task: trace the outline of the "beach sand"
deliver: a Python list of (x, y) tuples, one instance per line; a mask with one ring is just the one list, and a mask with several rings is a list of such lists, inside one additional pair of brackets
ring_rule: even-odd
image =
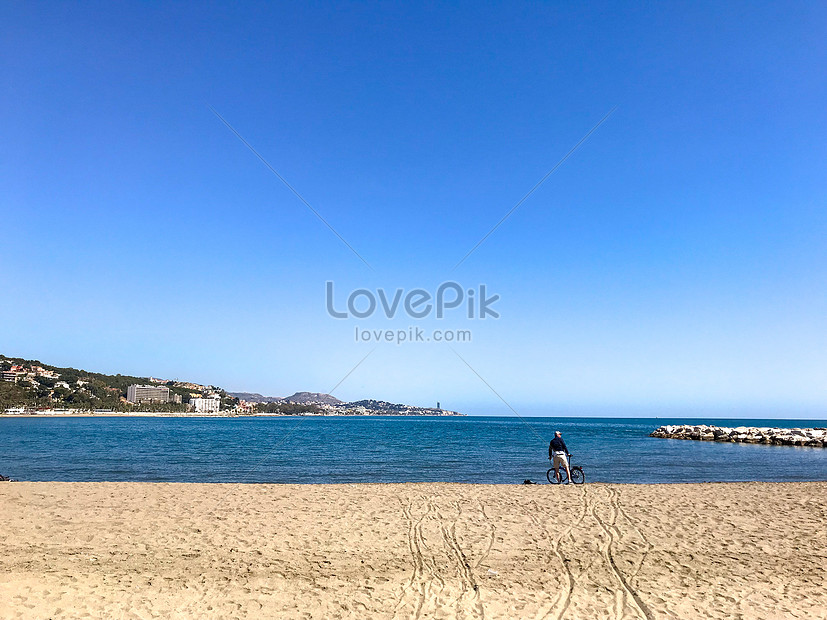
[(0, 616), (4, 618), (554, 618), (827, 618), (827, 539), (826, 482), (663, 485), (508, 486), (443, 484), (353, 485), (266, 485), (116, 483), (0, 483)]

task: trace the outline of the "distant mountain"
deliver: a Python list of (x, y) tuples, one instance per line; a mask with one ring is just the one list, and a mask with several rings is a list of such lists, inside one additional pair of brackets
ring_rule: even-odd
[(463, 415), (456, 412), (441, 409), (420, 407), (409, 405), (393, 403), (368, 399), (352, 402), (342, 404), (337, 407), (338, 412), (344, 415), (404, 415), (413, 416), (442, 416)]
[(290, 396), (284, 397), (264, 396), (258, 393), (238, 392), (229, 392), (230, 396), (252, 403), (286, 403), (303, 404), (338, 405), (343, 402), (329, 394), (322, 393), (304, 392), (297, 392)]
[[(374, 415), (391, 416), (458, 416), (463, 414), (448, 410), (433, 408), (428, 408), (368, 399), (352, 402), (342, 402), (327, 394), (300, 392), (279, 402), (259, 403), (253, 406), (253, 413), (262, 414), (279, 415), (370, 416)], [(324, 398), (329, 402), (320, 402)]]
[(344, 402), (328, 394), (307, 392), (296, 392), (295, 394), (281, 399), (286, 402), (305, 404), (313, 404), (336, 405), (342, 404)]
[(270, 396), (264, 396), (258, 393), (236, 392), (228, 392), (229, 395), (240, 400), (255, 403), (259, 403), (280, 402), (284, 399), (280, 397)]
[(361, 407), (371, 411), (377, 412), (398, 413), (403, 412), (409, 409), (422, 409), (422, 408), (401, 404), (392, 403), (384, 401), (369, 399), (357, 401), (347, 403), (348, 408), (357, 408)]

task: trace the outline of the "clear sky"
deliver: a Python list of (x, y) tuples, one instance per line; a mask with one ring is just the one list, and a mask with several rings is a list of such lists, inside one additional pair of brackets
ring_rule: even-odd
[[(104, 372), (179, 378), (272, 395), (331, 390), (368, 352), (374, 351), (333, 393), (344, 400), (373, 398), (482, 413), (502, 413), (505, 407), (469, 366), (522, 413), (699, 410), (798, 412), (827, 418), (827, 5), (822, 2), (551, 3), (339, 4), (3, 2), (0, 6), (0, 236), (2, 241), (0, 353)], [(354, 289), (435, 289), (447, 280), (497, 294), (498, 319), (382, 317), (334, 319), (325, 310), (325, 282), (332, 281), (337, 310)], [(354, 330), (471, 329), (471, 343), (356, 343)], [(613, 108), (611, 116), (458, 268), (452, 267)], [(213, 107), (372, 267), (367, 267), (211, 111)]]

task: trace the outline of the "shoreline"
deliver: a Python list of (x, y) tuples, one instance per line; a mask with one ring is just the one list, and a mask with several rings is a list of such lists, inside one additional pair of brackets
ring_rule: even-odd
[[(0, 518), (6, 526), (0, 542), (0, 601), (10, 615), (23, 618), (138, 615), (143, 616), (218, 618), (298, 617), (433, 618), (594, 617), (824, 617), (827, 593), (821, 584), (827, 537), (823, 499), (827, 492), (826, 482), (617, 485), (492, 485), (441, 483), (288, 485), (223, 483), (94, 483), (20, 482), (0, 485)], [(784, 528), (767, 527), (784, 514)]]
[(146, 417), (152, 418), (163, 417), (194, 418), (258, 418), (262, 417), (277, 418), (365, 418), (374, 417), (407, 418), (421, 417), (436, 418), (446, 418), (469, 417), (465, 414), (451, 415), (446, 414), (434, 415), (425, 415), (359, 414), (285, 414), (266, 413), (246, 414), (216, 414), (194, 413), (162, 412), (120, 413), (109, 412), (105, 413), (74, 413), (6, 414), (0, 414), (0, 419), (43, 418), (111, 418)]
[[(195, 418), (244, 418), (267, 417), (326, 417), (330, 418), (341, 417), (353, 418), (384, 417), (404, 418), (410, 417), (457, 418), (477, 417), (482, 418), (514, 418), (513, 414), (503, 413), (495, 415), (489, 414), (464, 414), (418, 415), (366, 414), (312, 414), (306, 415), (265, 413), (245, 414), (218, 414), (171, 412), (145, 412), (127, 413), (105, 412), (65, 413), (11, 414), (0, 411), (0, 419), (37, 418), (104, 417), (172, 417)], [(524, 417), (529, 420), (535, 419), (540, 420), (548, 419), (563, 420), (571, 419), (582, 420), (652, 420), (654, 425), (655, 421), (670, 418), (666, 416), (657, 417), (651, 416), (584, 416), (570, 415), (566, 416), (554, 415), (540, 416), (533, 415)], [(703, 416), (695, 418), (687, 416), (679, 416), (673, 419), (722, 420), (732, 421), (749, 420), (763, 420), (775, 422), (802, 422), (827, 424), (827, 418), (784, 418)], [(792, 430), (793, 427), (777, 427), (783, 430)]]

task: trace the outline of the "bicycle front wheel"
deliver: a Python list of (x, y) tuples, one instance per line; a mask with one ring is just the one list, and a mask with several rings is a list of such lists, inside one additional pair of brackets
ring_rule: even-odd
[(547, 478), (550, 484), (556, 484), (565, 483), (568, 481), (566, 470), (562, 467), (559, 468), (560, 479), (558, 480), (555, 474), (554, 468), (549, 469), (547, 472)]
[(582, 469), (578, 467), (571, 469), (571, 481), (575, 484), (583, 484), (585, 481), (585, 475)]

